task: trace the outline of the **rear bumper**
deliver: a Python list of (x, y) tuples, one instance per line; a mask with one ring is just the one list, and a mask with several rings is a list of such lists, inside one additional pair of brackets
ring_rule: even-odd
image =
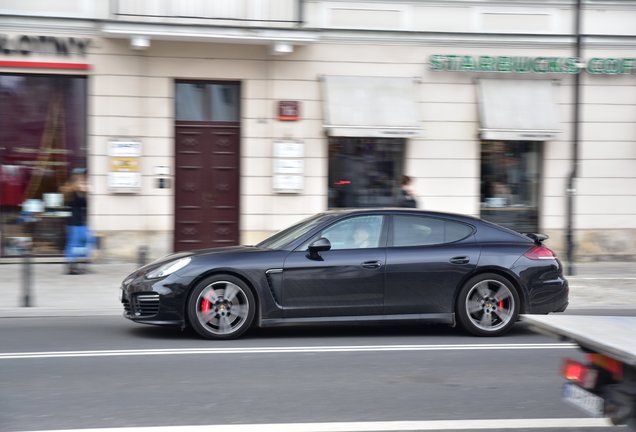
[(559, 279), (545, 283), (544, 283), (542, 287), (535, 289), (532, 293), (528, 307), (526, 309), (526, 313), (545, 314), (555, 312), (561, 312), (565, 311), (569, 304), (569, 286), (567, 280), (560, 278)]

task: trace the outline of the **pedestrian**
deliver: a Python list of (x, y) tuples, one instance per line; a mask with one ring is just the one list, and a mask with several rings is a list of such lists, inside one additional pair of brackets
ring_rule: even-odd
[(79, 266), (82, 262), (86, 263), (90, 256), (92, 245), (92, 238), (87, 223), (87, 200), (88, 190), (87, 171), (83, 168), (74, 168), (69, 179), (61, 188), (65, 198), (65, 203), (71, 208), (71, 215), (67, 224), (67, 238), (65, 250), (65, 258), (67, 265), (66, 273), (73, 275), (81, 274), (86, 271)]
[(412, 185), (413, 181), (411, 177), (403, 174), (401, 182), (400, 197), (399, 207), (417, 208), (417, 202), (415, 190), (414, 190)]

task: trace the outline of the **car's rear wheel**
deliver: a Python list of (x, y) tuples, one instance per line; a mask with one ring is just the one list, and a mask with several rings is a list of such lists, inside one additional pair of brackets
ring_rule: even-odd
[(481, 336), (498, 336), (508, 332), (517, 320), (519, 312), (519, 298), (516, 290), (510, 281), (498, 274), (481, 274), (470, 279), (462, 288), (459, 294), (456, 311), (461, 326), (470, 333)]
[(242, 280), (230, 275), (215, 275), (204, 280), (195, 287), (188, 301), (187, 307), (188, 319), (193, 329), (204, 338), (213, 339), (230, 339), (239, 337), (251, 326), (255, 313), (255, 300), (251, 291)]

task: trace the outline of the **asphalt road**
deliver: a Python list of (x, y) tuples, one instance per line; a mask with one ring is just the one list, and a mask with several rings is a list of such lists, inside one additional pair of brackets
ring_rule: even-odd
[[(570, 345), (529, 331), (520, 324), (506, 337), (490, 339), (469, 337), (445, 326), (367, 327), (256, 330), (237, 341), (216, 342), (201, 340), (194, 333), (132, 323), (118, 317), (44, 318), (0, 318), (0, 431), (13, 431), (170, 426), (179, 431), (249, 431), (457, 430), (461, 429), (514, 430), (560, 430), (611, 431), (620, 429), (602, 425), (560, 400), (561, 379), (558, 374), (563, 356), (579, 358), (583, 355)], [(203, 429), (185, 428), (189, 425), (223, 425)]]

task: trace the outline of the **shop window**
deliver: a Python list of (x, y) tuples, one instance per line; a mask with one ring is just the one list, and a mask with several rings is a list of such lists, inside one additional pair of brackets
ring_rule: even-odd
[(73, 168), (86, 168), (86, 77), (2, 74), (0, 78), (0, 177), (0, 240), (2, 256), (13, 256), (22, 253), (25, 246), (31, 246), (34, 255), (62, 255), (65, 245), (65, 225), (70, 214), (59, 189), (67, 180)]
[(528, 141), (482, 141), (481, 150), (481, 217), (485, 219), (508, 227), (520, 232), (536, 232), (538, 228), (538, 201), (540, 176), (540, 142)]
[(329, 173), (328, 204), (330, 208), (388, 207), (397, 205), (399, 196), (400, 180), (403, 173), (403, 163), (405, 152), (405, 139), (333, 137), (329, 139)]

